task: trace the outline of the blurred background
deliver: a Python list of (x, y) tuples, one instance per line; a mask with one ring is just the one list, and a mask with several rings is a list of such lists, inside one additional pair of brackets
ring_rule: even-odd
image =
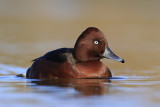
[(104, 59), (103, 62), (112, 70), (130, 71), (149, 70), (157, 70), (157, 67), (159, 67), (159, 63), (160, 57), (159, 58), (160, 48), (159, 49), (160, 41), (160, 13), (159, 15), (160, 5), (159, 7), (160, 1), (158, 0), (93, 0), (28, 0), (0, 0), (0, 63), (5, 64), (14, 65), (22, 67), (28, 67), (32, 64), (30, 61), (35, 58), (40, 56), (51, 50), (63, 47), (73, 47), (75, 42), (80, 33), (88, 27), (96, 27), (102, 30), (106, 36), (109, 43), (111, 49), (119, 56), (126, 60), (125, 64)]

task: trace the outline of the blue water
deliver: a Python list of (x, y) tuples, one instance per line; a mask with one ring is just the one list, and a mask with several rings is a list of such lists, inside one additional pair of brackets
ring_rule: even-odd
[(0, 107), (36, 107), (34, 106), (43, 107), (143, 107), (141, 106), (150, 107), (160, 107), (160, 96), (159, 92), (160, 88), (160, 82), (156, 78), (147, 76), (118, 76), (111, 79), (67, 79), (47, 80), (27, 79), (24, 77), (17, 77), (16, 74), (25, 73), (27, 68), (19, 67), (11, 65), (0, 64), (0, 94), (1, 92), (0, 99)]

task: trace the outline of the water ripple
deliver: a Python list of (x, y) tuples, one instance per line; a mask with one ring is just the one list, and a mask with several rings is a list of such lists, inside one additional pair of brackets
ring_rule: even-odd
[(0, 64), (0, 75), (11, 75), (24, 74), (26, 72), (27, 68), (20, 67), (13, 65)]

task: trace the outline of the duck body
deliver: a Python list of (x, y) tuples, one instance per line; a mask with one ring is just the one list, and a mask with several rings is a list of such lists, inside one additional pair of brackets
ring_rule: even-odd
[(81, 62), (74, 59), (73, 54), (73, 48), (63, 48), (52, 51), (51, 51), (46, 54), (45, 55), (34, 60), (33, 67), (30, 67), (27, 72), (27, 78), (42, 79), (49, 79), (66, 78), (95, 78), (110, 77), (112, 76), (110, 71), (102, 62), (98, 60), (94, 61), (83, 61)]
[(98, 29), (93, 27), (91, 27), (82, 32), (82, 33), (77, 40), (76, 44), (75, 44), (74, 48), (62, 48), (48, 52), (44, 55), (32, 61), (34, 61), (30, 68), (29, 67), (26, 74), (28, 79), (49, 79), (68, 78), (99, 78), (112, 77), (110, 70), (99, 60), (106, 57), (107, 58), (122, 62), (124, 62), (124, 60), (117, 56), (109, 49), (108, 44), (105, 38), (103, 33)]

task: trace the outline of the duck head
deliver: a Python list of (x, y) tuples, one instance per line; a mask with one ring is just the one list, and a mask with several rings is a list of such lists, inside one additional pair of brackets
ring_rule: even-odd
[(124, 60), (116, 55), (117, 54), (114, 54), (110, 48), (109, 49), (108, 43), (102, 31), (101, 32), (98, 28), (92, 27), (87, 28), (85, 31), (82, 32), (82, 33), (78, 38), (76, 42), (74, 47), (74, 51), (73, 54), (75, 59), (79, 61), (86, 61), (95, 60), (99, 60), (103, 58), (107, 58), (110, 59), (124, 63)]

